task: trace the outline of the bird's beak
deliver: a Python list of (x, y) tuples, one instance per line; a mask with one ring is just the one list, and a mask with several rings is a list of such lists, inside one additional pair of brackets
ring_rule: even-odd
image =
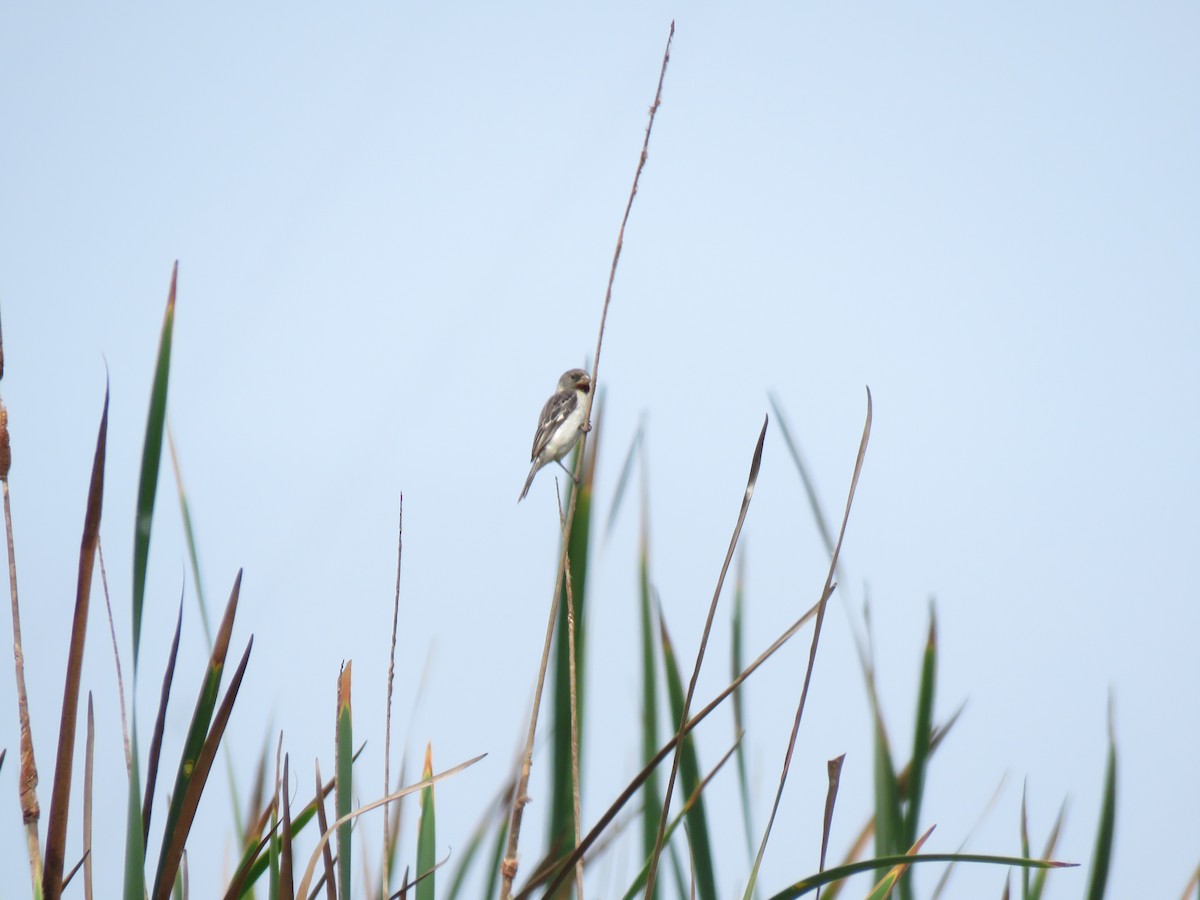
[(589, 376), (585, 376), (580, 383), (580, 388), (586, 393), (590, 392), (591, 380)]

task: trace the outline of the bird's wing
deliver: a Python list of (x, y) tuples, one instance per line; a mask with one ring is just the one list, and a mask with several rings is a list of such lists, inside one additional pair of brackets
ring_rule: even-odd
[(545, 448), (558, 428), (575, 409), (579, 399), (577, 391), (571, 390), (555, 393), (544, 406), (539, 419), (539, 423), (532, 446), (531, 460), (536, 459)]

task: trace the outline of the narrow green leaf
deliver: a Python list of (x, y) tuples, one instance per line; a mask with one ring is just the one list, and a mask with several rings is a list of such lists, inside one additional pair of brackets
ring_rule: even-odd
[(816, 891), (818, 887), (864, 872), (901, 865), (911, 865), (929, 862), (973, 863), (978, 864), (1040, 868), (1060, 868), (1071, 867), (1076, 864), (1054, 861), (976, 854), (949, 853), (945, 854), (891, 855), (864, 860), (836, 867), (800, 880), (772, 896), (769, 900), (790, 900)]
[(157, 900), (166, 900), (176, 876), (200, 799), (235, 702), (253, 646), (252, 635), (234, 672), (221, 704), (214, 715), (211, 728), (188, 779), (184, 795), (174, 827), (164, 835), (164, 843), (152, 896)]
[(903, 815), (898, 782), (885, 729), (881, 720), (876, 716), (874, 735), (874, 783), (875, 791), (876, 855), (881, 857), (903, 852)]
[[(434, 871), (437, 866), (435, 810), (433, 785), (423, 788), (420, 795), (420, 814), (418, 826), (416, 900), (435, 900), (435, 884)], [(433, 773), (431, 761), (431, 744), (427, 744), (421, 780), (429, 780)]]
[(99, 528), (102, 511), (109, 395), (107, 384), (91, 474), (81, 543), (75, 604), (70, 639), (60, 721), (58, 748), (45, 847), (42, 890), (46, 900), (57, 900), (61, 896), (65, 859), (65, 847), (73, 764), (73, 758), (82, 667), (92, 578), (99, 537)]
[[(701, 783), (701, 770), (693, 736), (689, 734), (684, 739), (680, 760), (680, 781), (685, 796), (696, 798), (686, 816), (687, 827), (691, 838), (697, 895), (702, 900), (716, 900), (715, 875), (712, 866), (713, 855), (708, 835), (708, 828), (704, 802), (699, 790)], [(658, 610), (664, 665), (672, 716), (675, 721), (682, 721), (684, 714), (684, 688), (661, 606)]]
[[(646, 469), (643, 457), (643, 467), (638, 572), (642, 695), (641, 759), (644, 765), (653, 758), (659, 745), (658, 679), (656, 669), (656, 649), (658, 642), (655, 627), (650, 578), (649, 511)], [(656, 768), (649, 771), (642, 793), (643, 799), (641, 817), (643, 858), (648, 858), (653, 853), (662, 806), (659, 774)]]
[[(743, 667), (745, 603), (745, 545), (739, 552), (734, 587), (731, 638), (731, 678), (735, 678)], [(744, 744), (739, 741), (736, 752), (736, 762), (739, 796), (748, 856), (752, 859), (754, 852), (750, 792), (745, 755)], [(731, 697), (735, 734), (746, 731), (742, 701), (742, 692), (738, 688)]]
[(163, 839), (155, 880), (155, 894), (174, 878), (164, 878), (164, 868), (168, 857), (167, 848), (178, 830), (184, 804), (199, 759), (208, 738), (213, 712), (216, 705), (239, 598), (242, 573), (240, 569), (235, 580), (199, 692), (177, 770), (164, 827)]
[(1110, 697), (1108, 730), (1109, 734), (1109, 743), (1102, 804), (1087, 893), (1088, 900), (1101, 900), (1105, 896), (1114, 840), (1117, 772), (1117, 759), (1114, 730), (1112, 702)]
[[(1066, 813), (1066, 799), (1060, 806), (1059, 811), (1041, 854), (1042, 858), (1048, 858), (1054, 854), (1060, 836)], [(1040, 900), (1044, 891), (1045, 883), (1049, 870), (1041, 870), (1036, 873), (1030, 893), (1030, 900)], [(1027, 852), (1023, 851), (1027, 857)]]
[(135, 678), (137, 670), (152, 521), (162, 447), (169, 376), (178, 265), (177, 260), (173, 268), (162, 328), (151, 394), (136, 503), (133, 572), (133, 654)]
[[(549, 854), (561, 856), (572, 849), (576, 832), (574, 816), (574, 779), (572, 770), (571, 715), (571, 680), (568, 647), (567, 589), (565, 579), (561, 590), (554, 648), (552, 759), (550, 772), (551, 786), (548, 831)], [(597, 450), (602, 426), (600, 404), (597, 400), (591, 439), (588, 443), (568, 546), (569, 572), (574, 610), (574, 633), (576, 682), (575, 687), (579, 735), (579, 758), (582, 771), (585, 715), (586, 607), (587, 594), (586, 589), (593, 504), (593, 489)], [(576, 445), (571, 468), (574, 472), (578, 454), (582, 449), (582, 442)]]
[[(913, 739), (913, 750), (909, 768), (910, 775), (908, 783), (906, 813), (901, 841), (901, 846), (910, 846), (916, 841), (920, 824), (919, 818), (928, 765), (932, 736), (937, 654), (936, 614), (931, 604), (928, 636), (923, 658)], [(910, 872), (901, 878), (899, 884), (900, 897), (904, 900), (911, 900), (913, 889), (913, 877)]]
[[(337, 695), (335, 813), (339, 820), (350, 814), (352, 803), (352, 769), (351, 662), (347, 662), (339, 675)], [(347, 820), (337, 830), (338, 859), (338, 897), (351, 898), (351, 823)]]
[[(893, 888), (899, 883), (909, 867), (908, 861), (896, 864), (874, 888), (868, 896), (867, 900), (886, 900), (890, 895)], [(934, 828), (930, 827), (910, 849), (905, 856), (910, 857), (915, 854), (926, 841)]]
[(137, 724), (136, 716), (131, 720), (131, 765), (127, 795), (126, 843), (124, 863), (124, 900), (145, 900), (146, 894), (145, 871), (145, 855), (146, 847), (143, 836), (144, 831), (141, 820), (141, 802)]

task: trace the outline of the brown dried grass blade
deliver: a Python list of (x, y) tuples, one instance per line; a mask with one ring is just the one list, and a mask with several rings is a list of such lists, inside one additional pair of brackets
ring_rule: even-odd
[(102, 507), (109, 395), (107, 385), (90, 481), (80, 553), (76, 598), (68, 656), (60, 723), (58, 748), (48, 824), (43, 879), (43, 897), (47, 900), (57, 900), (61, 897), (67, 824), (69, 808), (77, 714), (90, 593), (98, 541)]

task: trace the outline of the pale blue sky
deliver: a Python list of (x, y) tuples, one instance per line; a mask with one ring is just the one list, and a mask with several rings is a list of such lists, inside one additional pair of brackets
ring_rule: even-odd
[[(12, 501), (36, 748), (47, 806), (84, 498), (107, 362), (112, 392), (103, 543), (126, 665), (132, 510), (151, 371), (172, 260), (181, 260), (171, 410), (211, 602), (223, 601), (239, 565), (247, 568), (236, 640), (257, 639), (229, 740), (245, 760), (279, 727), (303, 786), (315, 755), (330, 769), (335, 677), (342, 659), (354, 659), (358, 735), (369, 739), (359, 796), (377, 796), (398, 493), (405, 492), (405, 552), (396, 717), (404, 731), (427, 654), (433, 658), (409, 736), (445, 766), (486, 750), (490, 758), (439, 791), (440, 840), (457, 852), (504, 774), (523, 727), (553, 576), (556, 527), (549, 470), (516, 506), (537, 412), (561, 372), (591, 354), (611, 254), (672, 16), (678, 28), (662, 106), (618, 275), (600, 375), (608, 398), (597, 497), (606, 515), (621, 458), (644, 415), (650, 458), (655, 580), (681, 653), (693, 654), (770, 390), (780, 395), (831, 513), (841, 509), (871, 385), (876, 422), (844, 553), (852, 611), (871, 597), (884, 703), (895, 738), (906, 746), (928, 600), (936, 596), (943, 650), (938, 715), (969, 705), (933, 770), (923, 810), (936, 852), (956, 849), (1006, 773), (1009, 781), (971, 848), (1016, 853), (1021, 780), (1029, 776), (1033, 842), (1040, 845), (1064, 795), (1072, 799), (1059, 858), (1089, 863), (1103, 772), (1107, 693), (1113, 690), (1122, 767), (1113, 897), (1178, 895), (1198, 860), (1197, 550), (1200, 352), (1200, 14), (1194, 4), (638, 5), (385, 5), (318, 11), (282, 5), (170, 8), (9, 6), (0, 17), (0, 293), (13, 454)], [(866, 817), (871, 789), (868, 711), (841, 610), (824, 633), (810, 705), (763, 882), (771, 890), (815, 869), (827, 758), (848, 753), (832, 847), (842, 849)], [(746, 533), (750, 649), (760, 648), (818, 596), (827, 562), (778, 430), (773, 425)], [(138, 708), (148, 731), (182, 580), (187, 628), (167, 747), (177, 753), (203, 652), (172, 483), (159, 494)], [(634, 770), (636, 681), (626, 657), (604, 650), (590, 656), (594, 720), (584, 818), (593, 820)], [(750, 687), (748, 749), (762, 827), (807, 656), (807, 632)], [(590, 622), (596, 647), (624, 647), (635, 620), (633, 507), (593, 562)], [(93, 606), (85, 683), (96, 693), (103, 800), (118, 810), (124, 781), (107, 624)], [(0, 870), (22, 872), (12, 676), (0, 679)], [(227, 868), (228, 803), (219, 786), (204, 804), (192, 860), (194, 896), (211, 896)], [(748, 871), (737, 816), (718, 816), (719, 883), (732, 893)], [(631, 852), (593, 870), (592, 895), (613, 896), (629, 879)], [(699, 691), (711, 697), (726, 676), (727, 605)], [(1000, 895), (1003, 871), (958, 872), (952, 896)], [(100, 878), (118, 879), (121, 836), (102, 828), (95, 852)], [(727, 716), (700, 734), (702, 758), (715, 763), (732, 733)], [(1050, 897), (1080, 896), (1085, 869), (1053, 875)], [(545, 819), (537, 767), (528, 848)], [(717, 812), (735, 798), (731, 771), (713, 785)]]

